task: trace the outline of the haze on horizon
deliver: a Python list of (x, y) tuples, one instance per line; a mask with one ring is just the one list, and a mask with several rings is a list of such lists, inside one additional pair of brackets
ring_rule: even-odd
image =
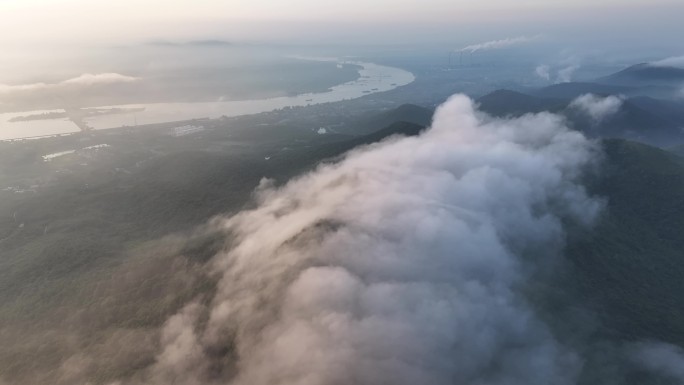
[[(181, 43), (202, 40), (219, 40), (238, 45), (243, 44), (265, 47), (282, 46), (316, 46), (331, 50), (337, 47), (399, 47), (417, 50), (454, 50), (475, 44), (519, 37), (541, 37), (527, 54), (562, 55), (564, 60), (570, 56), (584, 55), (621, 63), (656, 60), (682, 55), (679, 38), (684, 32), (680, 17), (684, 12), (684, 2), (673, 0), (607, 0), (598, 4), (589, 0), (520, 0), (484, 0), (475, 3), (463, 0), (426, 0), (417, 5), (411, 0), (378, 0), (370, 2), (355, 0), (340, 2), (305, 0), (282, 1), (272, 0), (238, 1), (200, 0), (196, 1), (124, 0), (115, 2), (76, 0), (0, 0), (0, 49), (4, 56), (0, 64), (0, 84), (17, 85), (39, 82), (57, 82), (89, 73), (118, 72), (122, 58), (135, 58), (148, 51), (145, 45), (151, 42)], [(138, 49), (136, 53), (117, 51), (122, 48)], [(192, 58), (210, 63), (213, 58)]]
[(126, 0), (114, 2), (78, 0), (2, 0), (0, 6), (0, 48), (13, 48), (32, 46), (83, 44), (89, 45), (138, 43), (153, 40), (184, 40), (214, 38), (232, 41), (345, 44), (413, 43), (488, 40), (511, 34), (543, 34), (565, 36), (571, 31), (572, 38), (587, 41), (628, 40), (639, 46), (639, 40), (652, 42), (655, 35), (663, 46), (674, 45), (683, 31), (679, 16), (684, 12), (684, 3), (676, 0), (607, 0), (600, 3), (588, 0), (519, 0), (484, 0), (475, 3), (463, 0), (425, 0), (418, 6), (411, 0), (378, 0), (371, 2), (356, 0), (340, 2), (305, 0), (282, 1), (274, 0), (235, 1), (205, 0), (194, 1)]

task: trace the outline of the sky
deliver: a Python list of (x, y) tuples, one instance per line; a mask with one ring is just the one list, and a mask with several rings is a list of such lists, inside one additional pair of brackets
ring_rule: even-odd
[(0, 47), (31, 44), (107, 42), (112, 44), (155, 39), (191, 39), (208, 37), (252, 41), (289, 40), (339, 42), (360, 41), (365, 36), (369, 42), (389, 42), (394, 39), (425, 39), (439, 37), (469, 26), (485, 38), (494, 38), (505, 28), (527, 32), (537, 28), (536, 33), (547, 33), (543, 29), (561, 30), (566, 25), (577, 28), (581, 24), (587, 24), (591, 31), (602, 32), (638, 33), (661, 32), (677, 27), (684, 4), (681, 0), (602, 0), (599, 5), (595, 0), (482, 0), (475, 2), (468, 0), (347, 0), (343, 1), (299, 0), (125, 0), (113, 1), (91, 0), (0, 0)]
[(124, 55), (116, 50), (127, 47), (145, 53), (150, 42), (185, 42), (208, 39), (268, 46), (278, 44), (287, 47), (298, 45), (331, 48), (343, 47), (376, 49), (391, 46), (416, 50), (439, 52), (501, 41), (530, 40), (532, 44), (515, 44), (516, 50), (527, 48), (526, 55), (560, 57), (541, 60), (542, 65), (553, 59), (568, 68), (590, 56), (620, 63), (660, 59), (683, 54), (680, 37), (684, 35), (684, 24), (680, 20), (684, 10), (684, 0), (456, 0), (116, 0), (0, 0), (0, 84), (19, 84), (61, 80), (91, 72), (119, 72)]

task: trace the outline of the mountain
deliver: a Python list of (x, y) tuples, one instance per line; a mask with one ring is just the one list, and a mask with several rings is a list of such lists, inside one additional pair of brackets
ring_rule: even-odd
[(567, 83), (561, 83), (542, 88), (533, 93), (534, 96), (546, 98), (573, 99), (582, 95), (589, 93), (604, 95), (621, 94), (629, 94), (634, 91), (633, 88), (624, 86), (582, 82), (571, 82)]
[(639, 96), (630, 98), (630, 102), (636, 106), (684, 128), (684, 100), (669, 100), (653, 98), (645, 96)]
[[(248, 151), (225, 151), (201, 150), (192, 146), (169, 151), (175, 140), (163, 137), (154, 140), (157, 146), (167, 145), (166, 150), (147, 160), (139, 160), (127, 151), (119, 153), (116, 148), (130, 149), (130, 142), (117, 143), (115, 137), (108, 138), (113, 148), (108, 155), (109, 159), (101, 164), (93, 162), (92, 172), (68, 174), (61, 180), (56, 180), (34, 194), (12, 194), (4, 191), (0, 203), (0, 272), (0, 306), (20, 299), (26, 289), (36, 294), (36, 302), (44, 294), (53, 292), (54, 287), (64, 279), (87, 278), (90, 270), (119, 259), (127, 246), (171, 233), (188, 230), (204, 223), (218, 213), (236, 212), (248, 204), (254, 189), (264, 177), (284, 181), (315, 166), (325, 159), (336, 157), (357, 146), (375, 143), (393, 135), (417, 135), (425, 127), (407, 122), (395, 122), (369, 134), (327, 143), (296, 147), (273, 155), (271, 146), (250, 146)], [(21, 284), (28, 277), (40, 281), (40, 285), (26, 286)], [(25, 223), (18, 232), (14, 217)], [(211, 141), (219, 142), (221, 132)], [(136, 138), (145, 145), (148, 139)], [(230, 132), (223, 134), (232, 137)]]
[(596, 228), (583, 239), (570, 244), (569, 251), (584, 298), (599, 315), (606, 327), (606, 332), (621, 340), (654, 339), (684, 345), (684, 298), (680, 295), (684, 290), (684, 257), (681, 252), (684, 246), (684, 159), (657, 148), (624, 140), (612, 139), (603, 141), (605, 160), (599, 177), (590, 184), (590, 191), (606, 198), (606, 213)]
[(624, 86), (639, 86), (652, 85), (671, 86), (673, 83), (678, 84), (684, 82), (684, 69), (675, 67), (662, 66), (658, 66), (647, 63), (641, 63), (627, 68), (614, 74), (598, 79), (597, 82), (605, 84)]
[(681, 157), (684, 157), (684, 144), (676, 144), (678, 145), (671, 146), (666, 150), (670, 152), (671, 153)]
[(679, 128), (677, 124), (654, 113), (640, 107), (630, 99), (626, 99), (622, 104), (618, 112), (599, 122), (592, 121), (591, 118), (571, 107), (568, 108), (563, 112), (573, 127), (592, 137), (611, 138), (622, 138), (658, 146), (666, 146), (673, 143), (684, 142), (684, 134)]
[[(535, 96), (508, 90), (498, 90), (477, 99), (481, 110), (491, 115), (500, 117), (507, 116), (520, 116), (527, 113), (535, 113), (546, 111), (557, 113), (566, 117), (570, 126), (592, 137), (607, 138), (620, 138), (633, 140), (658, 146), (669, 146), (675, 143), (684, 142), (684, 133), (680, 127), (684, 127), (684, 110), (680, 103), (647, 97), (637, 97), (624, 100), (618, 112), (600, 121), (595, 121), (585, 113), (575, 108), (571, 104), (573, 99)], [(539, 90), (537, 94), (549, 93), (558, 95), (564, 93), (555, 91), (572, 89), (573, 93), (588, 89), (601, 90), (614, 90), (614, 87), (597, 86), (594, 84), (569, 83), (564, 85), (558, 85)]]
[(507, 116), (518, 116), (527, 113), (535, 113), (545, 111), (557, 111), (564, 108), (567, 103), (559, 99), (550, 99), (537, 97), (514, 91), (502, 89), (503, 90), (497, 90), (478, 99), (477, 100), (480, 110), (494, 116), (502, 117)]
[(269, 158), (269, 167), (266, 175), (278, 181), (284, 182), (293, 177), (318, 165), (321, 161), (332, 160), (357, 147), (375, 143), (392, 136), (413, 136), (417, 135), (424, 130), (426, 126), (408, 122), (400, 121), (395, 122), (384, 128), (366, 135), (361, 135), (350, 139), (321, 144), (309, 147), (301, 148), (296, 151), (281, 153)]
[(656, 341), (681, 345), (684, 341), (684, 298), (680, 294), (684, 288), (684, 258), (681, 252), (684, 244), (684, 159), (655, 147), (620, 139), (609, 139), (600, 141), (603, 155), (600, 166), (592, 176), (587, 177), (586, 185), (589, 192), (603, 198), (605, 203), (603, 214), (593, 228), (569, 230), (566, 249), (567, 263), (554, 278), (537, 289), (546, 296), (541, 306), (542, 312), (547, 314), (559, 338), (570, 345), (587, 347), (582, 375), (578, 383), (583, 384), (605, 383), (605, 378), (612, 378), (610, 383), (635, 385), (656, 382), (628, 359), (615, 358), (629, 354), (633, 342)]
[[(299, 140), (292, 140), (275, 155), (273, 145), (260, 145), (258, 141), (238, 141), (230, 130), (208, 131), (183, 140), (147, 130), (120, 136), (96, 132), (111, 145), (101, 155), (102, 161), (87, 159), (89, 166), (81, 172), (65, 172), (66, 158), (61, 165), (37, 160), (33, 168), (46, 169), (50, 182), (28, 193), (0, 190), (0, 314), (2, 326), (16, 333), (0, 333), (0, 373), (10, 383), (55, 383), (49, 380), (30, 382), (23, 379), (34, 374), (31, 366), (39, 360), (55, 371), (63, 358), (63, 341), (51, 340), (57, 349), (41, 349), (43, 331), (78, 327), (79, 336), (109, 336), (122, 328), (149, 330), (157, 328), (185, 302), (211, 291), (215, 281), (198, 278), (201, 265), (225, 247), (225, 236), (205, 227), (214, 215), (234, 213), (252, 204), (253, 191), (265, 177), (282, 182), (356, 147), (374, 143), (394, 135), (417, 135), (424, 127), (406, 122), (396, 122), (369, 134), (322, 144), (301, 145)], [(148, 353), (130, 353), (135, 360), (98, 365), (89, 376), (107, 384), (149, 364)], [(6, 160), (11, 152), (43, 154), (40, 141), (32, 141), (24, 147), (5, 143), (0, 154)], [(22, 155), (18, 163), (28, 163), (32, 157)], [(74, 136), (60, 139), (80, 143)], [(230, 146), (228, 150), (216, 149), (222, 143)], [(8, 178), (0, 171), (4, 184)], [(77, 164), (85, 160), (71, 159)]]
[(372, 132), (378, 129), (378, 127), (384, 127), (397, 122), (405, 122), (426, 127), (430, 125), (435, 110), (412, 104), (403, 104), (396, 108), (379, 114), (375, 114), (357, 123), (358, 127), (362, 128), (362, 132)]
[[(73, 325), (54, 315), (78, 315), (79, 332), (120, 340), (121, 335), (108, 332), (118, 326), (137, 329), (157, 328), (183, 304), (211, 290), (214, 281), (194, 278), (193, 271), (202, 271), (204, 262), (225, 247), (224, 236), (203, 233), (177, 238), (167, 233), (185, 230), (206, 222), (213, 214), (234, 212), (250, 204), (254, 187), (266, 176), (281, 182), (361, 146), (368, 145), (396, 135), (411, 136), (419, 134), (432, 117), (432, 110), (407, 104), (364, 120), (388, 121), (402, 118), (367, 134), (326, 142), (307, 142), (304, 136), (288, 142), (288, 151), (279, 146), (259, 146), (257, 141), (240, 141), (253, 145), (235, 146), (235, 131), (210, 131), (182, 143), (168, 136), (155, 137), (147, 131), (118, 144), (114, 135), (107, 139), (113, 144), (108, 156), (127, 158), (131, 143), (142, 143), (154, 149), (155, 157), (112, 169), (112, 162), (101, 167), (94, 163), (91, 173), (66, 176), (68, 180), (32, 194), (6, 194), (0, 202), (0, 218), (6, 221), (8, 235), (0, 243), (0, 316), (6, 324), (49, 329)], [(557, 280), (541, 282), (535, 294), (545, 314), (560, 331), (559, 338), (571, 345), (581, 339), (584, 347), (596, 341), (620, 343), (648, 339), (684, 344), (684, 261), (681, 254), (684, 240), (684, 159), (654, 147), (619, 139), (602, 140), (604, 156), (597, 172), (586, 179), (587, 190), (606, 201), (606, 211), (593, 230), (572, 229), (567, 238), (568, 269), (559, 269)], [(42, 338), (4, 333), (0, 367), (12, 369), (14, 378), (32, 371), (34, 359), (59, 365), (62, 351), (41, 348), (46, 344)], [(565, 112), (567, 101), (548, 100), (503, 90), (481, 100), (481, 104), (500, 108), (509, 99), (519, 102), (512, 114), (550, 103)], [(92, 376), (107, 384), (128, 373), (132, 365), (128, 362), (94, 366)], [(593, 384), (604, 364), (600, 357), (587, 361), (582, 384)], [(624, 119), (644, 122), (647, 116), (627, 102)], [(587, 306), (591, 310), (577, 333), (566, 320), (583, 312)], [(135, 368), (148, 366), (154, 357), (135, 351)], [(614, 379), (616, 383), (637, 384), (637, 380), (626, 376)], [(222, 142), (233, 147), (223, 153), (214, 148)], [(208, 149), (196, 146), (202, 139), (210, 143)], [(165, 236), (157, 246), (149, 239)], [(34, 326), (35, 319), (43, 320), (46, 326)], [(615, 372), (631, 374), (630, 368)], [(18, 217), (23, 225), (16, 231)], [(83, 303), (95, 304), (82, 310)]]

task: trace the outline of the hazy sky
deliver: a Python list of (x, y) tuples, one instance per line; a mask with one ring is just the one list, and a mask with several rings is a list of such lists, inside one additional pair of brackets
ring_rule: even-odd
[(653, 60), (682, 55), (681, 37), (684, 33), (684, 0), (318, 0), (0, 0), (0, 83), (13, 84), (62, 80), (89, 72), (117, 72), (137, 68), (122, 60), (137, 57), (117, 51), (123, 46), (146, 53), (149, 48), (140, 44), (156, 41), (180, 42), (205, 39), (220, 39), (238, 43), (243, 42), (313, 45), (334, 49), (339, 46), (352, 47), (393, 44), (414, 50), (454, 50), (487, 42), (525, 37), (542, 37), (532, 44), (516, 45), (516, 50), (529, 49), (524, 55), (557, 56), (542, 61), (567, 66), (576, 65), (590, 56), (601, 59), (628, 63), (637, 60)]
[[(604, 25), (629, 31), (634, 22), (642, 34), (644, 27), (663, 32), (667, 28), (676, 28), (680, 23), (678, 19), (684, 11), (684, 0), (541, 0), (349, 0), (339, 1), (317, 0), (76, 0), (0, 0), (0, 42), (3, 46), (63, 42), (123, 42), (156, 39), (189, 39), (210, 37), (237, 40), (257, 40), (298, 39), (312, 41), (315, 37), (334, 40), (359, 39), (359, 33), (377, 32), (368, 40), (390, 40), (412, 35), (428, 37), (437, 36), (459, 26), (473, 26), (487, 38), (500, 36), (503, 28), (511, 28), (527, 32), (548, 33), (547, 29), (570, 23), (579, 30), (584, 29), (583, 23)], [(403, 35), (397, 36), (395, 31), (402, 31)]]

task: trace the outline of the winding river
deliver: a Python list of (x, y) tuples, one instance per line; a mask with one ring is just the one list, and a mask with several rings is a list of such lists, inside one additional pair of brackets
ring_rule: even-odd
[[(321, 104), (358, 98), (370, 94), (388, 91), (415, 81), (413, 74), (402, 69), (363, 62), (343, 62), (360, 66), (358, 79), (335, 86), (326, 92), (316, 93), (307, 93), (298, 95), (263, 99), (213, 102), (183, 103), (161, 103), (103, 106), (97, 108), (133, 108), (137, 109), (144, 108), (144, 111), (89, 117), (84, 120), (92, 128), (98, 130), (128, 126), (150, 124), (206, 118), (231, 117), (271, 111), (282, 108)], [(0, 140), (4, 140), (47, 136), (79, 132), (78, 127), (68, 119), (58, 119), (11, 122), (14, 117), (40, 113), (61, 112), (62, 110), (50, 110), (0, 114)]]

